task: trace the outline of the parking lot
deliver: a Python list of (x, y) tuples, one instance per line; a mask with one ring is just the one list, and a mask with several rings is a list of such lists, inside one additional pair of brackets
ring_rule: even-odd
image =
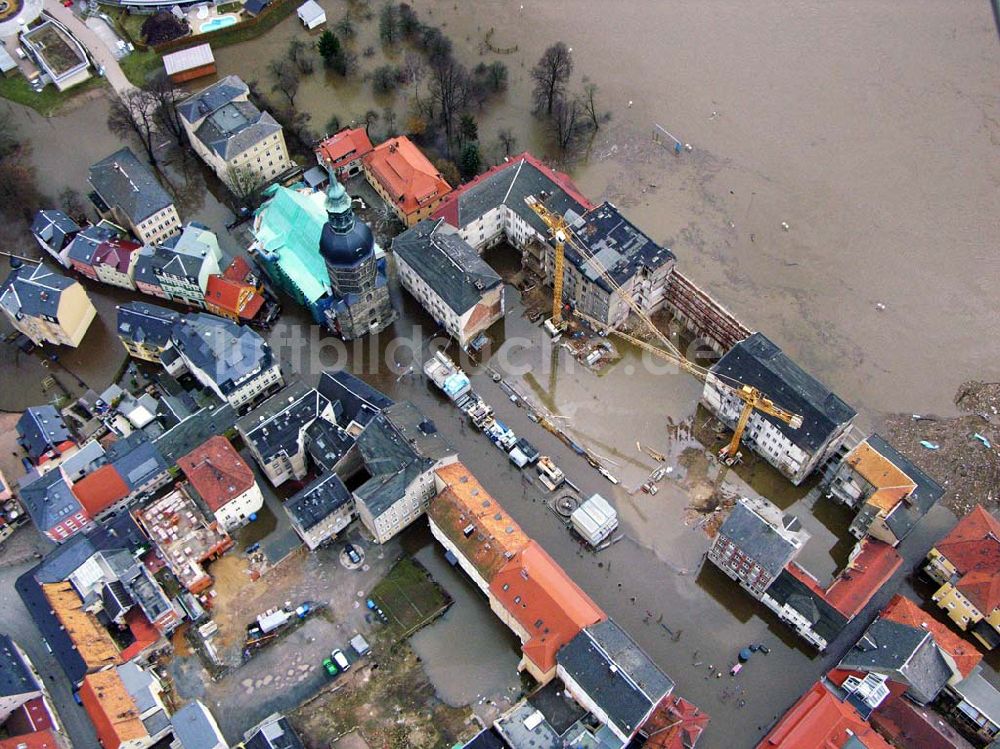
[[(348, 641), (359, 632), (369, 637), (374, 617), (364, 602), (402, 552), (396, 543), (372, 547), (355, 523), (339, 536), (335, 544), (310, 553), (301, 547), (258, 579), (251, 580), (248, 557), (240, 546), (208, 568), (217, 581), (211, 615), (220, 628), (212, 643), (232, 669), (214, 681), (197, 653), (177, 654), (168, 667), (178, 693), (182, 699), (200, 698), (210, 706), (228, 740), (236, 741), (239, 731), (276, 710), (290, 710), (323, 686), (329, 679), (321, 663), (336, 647), (353, 656)], [(316, 601), (325, 607), (299, 624), (291, 624), (272, 643), (256, 651), (247, 663), (240, 665), (246, 626), (267, 610), (288, 605), (293, 608), (304, 601)], [(342, 550), (347, 541), (364, 553), (363, 565), (353, 570), (341, 563)]]

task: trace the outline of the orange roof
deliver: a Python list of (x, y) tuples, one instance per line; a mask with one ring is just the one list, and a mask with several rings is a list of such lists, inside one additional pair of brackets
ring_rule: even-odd
[(930, 631), (940, 649), (951, 656), (963, 677), (967, 677), (983, 658), (982, 653), (964, 639), (923, 611), (913, 602), (904, 596), (896, 594), (882, 612), (880, 617), (912, 628)]
[(385, 142), (376, 147), (365, 158), (364, 163), (405, 215), (410, 214), (450, 192), (452, 188), (419, 149), (404, 135)]
[(107, 464), (95, 470), (74, 484), (72, 490), (77, 499), (92, 517), (128, 496), (130, 492), (129, 487), (113, 465)]
[(324, 140), (316, 148), (317, 159), (321, 162), (330, 165), (335, 169), (366, 155), (373, 150), (371, 142), (364, 128), (357, 128), (353, 129), (344, 129)]
[(223, 277), (231, 281), (246, 282), (247, 278), (252, 274), (252, 270), (247, 259), (242, 255), (236, 255), (223, 272)]
[(858, 445), (847, 458), (846, 462), (861, 476), (877, 489), (868, 499), (867, 502), (886, 512), (890, 510), (916, 489), (916, 483), (905, 473), (866, 441)]
[(29, 734), (22, 735), (4, 739), (0, 739), (0, 749), (60, 749), (63, 745), (57, 742), (53, 734), (49, 730), (45, 730)]
[(891, 749), (890, 745), (866, 722), (851, 704), (839, 700), (820, 682), (816, 682), (786, 713), (779, 722), (758, 745), (756, 749), (841, 749), (853, 735), (857, 737), (867, 749)]
[(69, 636), (88, 669), (95, 670), (120, 662), (119, 651), (109, 634), (97, 621), (93, 615), (83, 609), (82, 600), (68, 581), (53, 583), (42, 583), (42, 590), (52, 610)]
[(1000, 606), (1000, 521), (980, 506), (976, 506), (972, 512), (960, 521), (952, 531), (936, 544), (935, 549), (956, 568), (961, 576), (956, 586), (986, 617)]
[(89, 715), (104, 749), (115, 749), (123, 743), (139, 740), (147, 737), (148, 733), (140, 717), (139, 712), (116, 669), (110, 669), (87, 675), (84, 679), (80, 689), (81, 700)]
[(222, 309), (245, 320), (253, 319), (260, 310), (264, 303), (264, 298), (252, 285), (229, 279), (221, 275), (211, 275), (208, 279), (205, 294), (206, 302)]
[(899, 567), (902, 563), (902, 558), (892, 546), (871, 538), (865, 538), (860, 543), (860, 550), (826, 590), (826, 599), (832, 606), (849, 619), (857, 615)]
[(217, 435), (210, 438), (194, 450), (178, 459), (177, 464), (191, 484), (213, 512), (218, 510), (251, 488), (256, 482), (253, 471), (225, 437)]
[(139, 655), (148, 647), (159, 641), (160, 633), (149, 621), (141, 610), (137, 607), (133, 607), (125, 614), (125, 620), (135, 640), (121, 652), (121, 659), (126, 662)]
[(436, 470), (437, 477), (448, 486), (431, 501), (427, 513), (435, 524), (456, 546), (488, 583), (517, 552), (522, 550), (529, 540), (526, 534), (462, 463), (457, 462)]
[(522, 645), (524, 654), (545, 673), (556, 665), (555, 656), (557, 651), (585, 627), (606, 619), (606, 615), (569, 577), (538, 543), (532, 540), (498, 572), (491, 582), (490, 591), (528, 633), (529, 639)]
[(710, 716), (685, 699), (675, 695), (669, 695), (662, 700), (646, 721), (641, 728), (642, 733), (649, 737), (644, 745), (650, 749), (689, 749), (695, 745), (710, 721)]

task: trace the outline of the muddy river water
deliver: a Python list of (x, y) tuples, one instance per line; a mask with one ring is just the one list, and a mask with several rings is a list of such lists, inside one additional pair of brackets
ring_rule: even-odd
[[(414, 2), (423, 19), (442, 25), (466, 63), (504, 59), (511, 71), (511, 90), (483, 110), (479, 128), (485, 145), (509, 127), (521, 147), (552, 156), (528, 106), (528, 70), (547, 44), (562, 38), (574, 51), (576, 87), (584, 74), (597, 84), (611, 117), (584, 153), (565, 166), (592, 200), (610, 199), (653, 238), (672, 247), (685, 271), (756, 329), (761, 329), (875, 423), (887, 411), (952, 413), (951, 395), (964, 379), (998, 379), (1000, 344), (995, 329), (1000, 163), (997, 33), (987, 3), (971, 0), (917, 3), (712, 0), (698, 3), (578, 0), (462, 2)], [(506, 400), (485, 374), (474, 379), (511, 427), (560, 460), (585, 492), (599, 491), (615, 499), (628, 537), (598, 557), (580, 550), (541, 496), (417, 376), (371, 370), (364, 376), (397, 398), (411, 398), (435, 419), (485, 485), (593, 598), (634, 635), (693, 700), (714, 716), (706, 747), (747, 747), (835, 656), (816, 657), (716, 571), (701, 564), (707, 541), (684, 510), (691, 488), (680, 456), (701, 446), (666, 426), (697, 421), (698, 384), (682, 376), (649, 377), (635, 351), (602, 376), (546, 365), (540, 344), (520, 354), (533, 368), (511, 379), (534, 399), (567, 418), (567, 427), (585, 445), (616, 462), (623, 484), (615, 489)], [(511, 687), (516, 654), (472, 586), (448, 576), (438, 553), (418, 537), (419, 555), (457, 600), (449, 615), (418, 636), (416, 645), (443, 697), (455, 703), (499, 696)], [(41, 184), (53, 196), (66, 184), (83, 190), (87, 166), (121, 145), (104, 127), (107, 105), (99, 95), (48, 121), (7, 102), (23, 135), (32, 141)], [(710, 466), (700, 480), (733, 493), (760, 492), (799, 515), (813, 536), (800, 561), (824, 582), (845, 562), (847, 515), (807, 490), (793, 490), (763, 467), (719, 475)], [(368, 82), (336, 83), (320, 71), (305, 82), (297, 100), (319, 130), (334, 113), (345, 123), (373, 106)], [(259, 40), (215, 51), (220, 71), (264, 79), (266, 63), (304, 32), (294, 15)], [(725, 665), (737, 643), (771, 642), (772, 654), (744, 672), (741, 691), (705, 678), (707, 664)], [(633, 447), (637, 439), (669, 454), (678, 471), (655, 498), (628, 493), (652, 467)], [(199, 201), (200, 182), (184, 182), (193, 201), (184, 218), (200, 217), (230, 243), (223, 226), (232, 216), (212, 197)], [(945, 510), (935, 510), (903, 547), (908, 568), (952, 520)], [(395, 290), (402, 316), (394, 333), (434, 327), (414, 302)], [(442, 660), (452, 643), (473, 629), (465, 644), (480, 657), (467, 671)], [(651, 140), (655, 122), (693, 146), (678, 158)], [(92, 290), (107, 329), (121, 295)], [(480, 54), (482, 38), (491, 26), (497, 46), (518, 46), (514, 55)], [(513, 313), (497, 338), (538, 332)], [(374, 43), (376, 22), (358, 22), (358, 50)], [(4, 387), (16, 392), (19, 369), (4, 359)], [(348, 7), (342, 0), (320, 0), (333, 20)], [(375, 104), (405, 113), (407, 93)], [(71, 363), (75, 372), (88, 365), (83, 350)], [(359, 56), (363, 70), (379, 59)]]

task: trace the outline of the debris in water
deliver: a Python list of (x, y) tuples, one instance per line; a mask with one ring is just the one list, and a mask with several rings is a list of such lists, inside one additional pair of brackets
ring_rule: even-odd
[(780, 227), (785, 231), (789, 231), (790, 227), (788, 223), (786, 222), (781, 222)]
[(886, 305), (880, 302), (875, 304), (875, 309), (879, 311), (883, 311), (886, 309)]
[(992, 447), (990, 440), (977, 432), (973, 435), (975, 439), (979, 440), (984, 446), (991, 449)]
[(925, 440), (921, 440), (920, 443), (924, 448), (931, 450), (936, 450), (940, 449), (940, 445), (938, 443), (932, 442)]

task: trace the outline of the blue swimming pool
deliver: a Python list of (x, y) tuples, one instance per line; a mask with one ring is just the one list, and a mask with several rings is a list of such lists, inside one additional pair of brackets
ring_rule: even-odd
[(213, 18), (199, 25), (199, 32), (204, 33), (214, 31), (231, 26), (237, 23), (237, 18), (233, 15), (226, 15)]

